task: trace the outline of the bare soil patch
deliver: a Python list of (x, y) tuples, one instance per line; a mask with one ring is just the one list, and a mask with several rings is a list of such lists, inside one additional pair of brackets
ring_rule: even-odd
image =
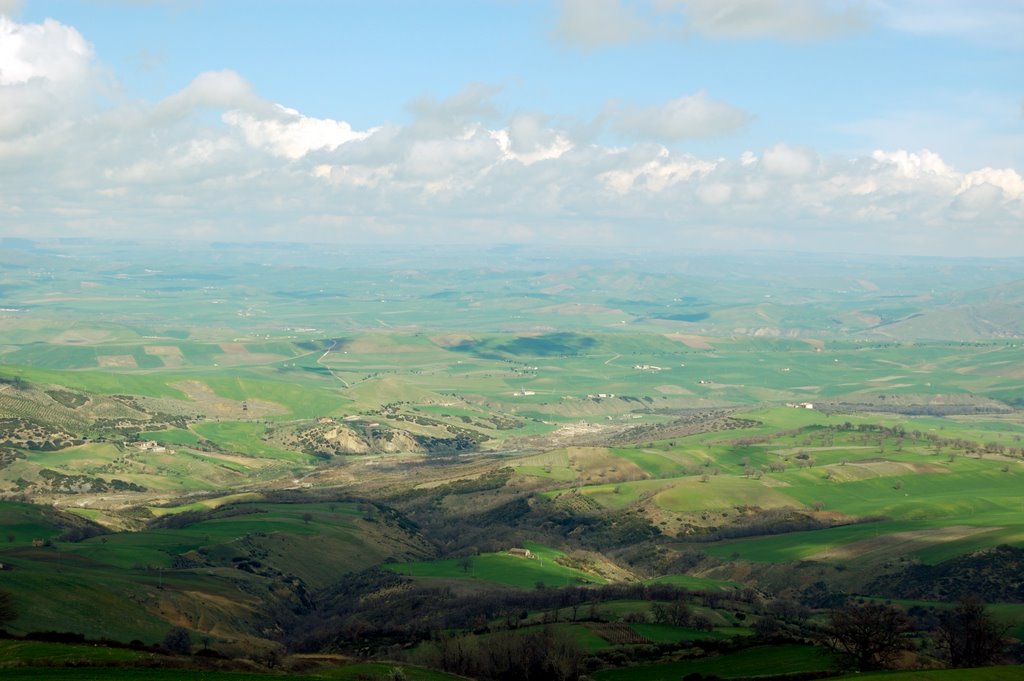
[(548, 313), (577, 315), (600, 314), (612, 314), (622, 316), (627, 313), (619, 309), (610, 308), (596, 304), (586, 303), (564, 303), (566, 304), (553, 305), (540, 308), (535, 311), (539, 313)]
[(854, 312), (851, 316), (855, 319), (868, 326), (877, 326), (881, 321), (881, 317), (873, 314), (862, 312)]
[(80, 330), (70, 329), (52, 337), (51, 342), (55, 344), (67, 344), (78, 345), (98, 343), (108, 338), (110, 334), (102, 330), (94, 330), (84, 329)]
[(638, 633), (624, 623), (587, 623), (587, 628), (613, 645), (626, 645), (649, 644), (651, 641)]
[(658, 392), (665, 394), (684, 395), (693, 395), (692, 391), (690, 391), (680, 386), (666, 384), (668, 385), (662, 385), (655, 388)]
[(100, 368), (139, 368), (135, 359), (132, 355), (106, 355), (97, 357), (98, 364)]
[(179, 347), (175, 346), (144, 346), (144, 353), (159, 357), (165, 366), (174, 368), (181, 367), (185, 365), (184, 357)]
[(223, 354), (216, 356), (217, 363), (222, 366), (233, 366), (257, 364), (269, 364), (287, 359), (287, 358), (281, 355), (266, 353), (256, 353), (244, 352), (242, 353)]
[[(400, 354), (409, 354), (430, 352), (431, 349), (422, 345), (387, 342), (382, 344), (371, 338), (355, 340), (345, 346), (344, 351), (356, 354), (385, 354), (389, 355)], [(331, 356), (335, 356), (339, 353), (335, 352)]]
[(712, 338), (704, 336), (676, 333), (665, 334), (665, 337), (674, 341), (680, 342), (689, 347), (696, 349), (708, 350), (713, 349)]
[(452, 333), (454, 334), (448, 334), (429, 337), (431, 341), (440, 347), (445, 348), (454, 347), (466, 342), (471, 342), (475, 340), (473, 336), (465, 334)]

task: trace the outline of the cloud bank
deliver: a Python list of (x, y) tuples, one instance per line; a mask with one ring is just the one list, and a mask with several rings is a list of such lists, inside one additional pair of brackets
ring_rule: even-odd
[(812, 148), (781, 142), (731, 158), (705, 158), (682, 152), (672, 141), (726, 134), (746, 124), (749, 114), (697, 91), (650, 108), (618, 103), (596, 115), (628, 144), (613, 144), (560, 126), (542, 112), (505, 114), (492, 102), (498, 88), (474, 83), (449, 98), (420, 98), (409, 105), (415, 119), (403, 126), (387, 122), (359, 131), (341, 118), (316, 118), (260, 97), (246, 79), (230, 70), (201, 73), (185, 88), (157, 102), (122, 100), (96, 105), (105, 83), (90, 46), (76, 30), (53, 21), (28, 26), (0, 18), (0, 232), (7, 235), (311, 240), (316, 241), (479, 242), (518, 241), (662, 248), (687, 246), (995, 255), (1024, 255), (1024, 179), (1015, 168), (957, 169), (931, 151), (894, 148), (855, 158), (828, 156)]
[(865, 0), (561, 0), (555, 37), (570, 46), (590, 50), (648, 39), (677, 39), (696, 34), (718, 39), (776, 39), (788, 41), (809, 41), (861, 30), (868, 26), (870, 13)]
[(834, 36), (860, 32), (872, 26), (881, 26), (903, 33), (954, 37), (1019, 50), (1024, 49), (1024, 6), (1011, 0), (814, 0), (560, 0), (555, 37), (568, 46), (590, 50), (650, 39), (684, 39), (695, 34), (715, 39), (738, 40), (770, 39), (791, 42), (817, 41)]

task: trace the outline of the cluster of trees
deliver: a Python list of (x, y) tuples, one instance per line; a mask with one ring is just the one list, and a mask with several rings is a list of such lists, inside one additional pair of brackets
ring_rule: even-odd
[(940, 613), (936, 634), (938, 644), (952, 667), (958, 668), (990, 665), (997, 661), (1005, 649), (1008, 627), (997, 623), (987, 612), (984, 604), (974, 598), (964, 598), (955, 608)]
[[(350, 590), (329, 604), (325, 603), (287, 629), (304, 632), (302, 638), (290, 642), (292, 650), (354, 650), (373, 655), (372, 651), (401, 650), (414, 641), (426, 642), (419, 663), (481, 679), (575, 679), (583, 668), (593, 668), (572, 638), (566, 638), (556, 629), (519, 629), (528, 612), (544, 612), (543, 623), (557, 622), (560, 616), (573, 621), (603, 620), (601, 604), (609, 600), (650, 600), (654, 622), (711, 630), (711, 622), (691, 609), (695, 601), (704, 606), (754, 614), (753, 629), (763, 639), (814, 637), (849, 659), (861, 671), (893, 667), (907, 651), (919, 650), (956, 668), (986, 666), (1000, 661), (1007, 647), (1006, 628), (998, 623), (977, 598), (966, 598), (947, 610), (910, 612), (879, 602), (837, 602), (824, 586), (808, 589), (807, 604), (791, 599), (777, 599), (764, 603), (756, 592), (743, 590), (730, 594), (692, 592), (661, 585), (623, 585), (467, 594), (412, 586), (399, 577), (369, 571), (349, 585)], [(810, 608), (832, 608), (826, 627), (809, 624)], [(395, 593), (396, 598), (364, 598), (365, 591)], [(461, 634), (436, 634), (445, 631), (465, 631)]]
[[(836, 651), (846, 656), (862, 671), (892, 667), (904, 651), (911, 649), (921, 633), (910, 618), (902, 611), (885, 603), (850, 603), (832, 611), (824, 637), (826, 643)], [(1006, 648), (1008, 627), (1000, 624), (989, 614), (984, 604), (975, 597), (965, 597), (954, 607), (940, 612), (935, 619), (931, 640), (939, 655), (955, 668), (981, 667), (998, 663)]]
[(15, 604), (13, 595), (8, 590), (0, 588), (0, 627), (7, 622), (15, 620), (18, 616), (18, 611)]
[(378, 647), (393, 643), (406, 644), (433, 638), (437, 631), (468, 630), (478, 634), (489, 634), (517, 629), (530, 612), (542, 612), (544, 621), (551, 623), (563, 618), (571, 621), (604, 620), (601, 603), (614, 600), (645, 600), (655, 605), (654, 616), (676, 624), (699, 625), (699, 618), (691, 618), (687, 603), (695, 599), (706, 607), (723, 607), (727, 603), (748, 603), (758, 598), (754, 590), (741, 590), (727, 595), (717, 592), (693, 592), (669, 585), (630, 584), (536, 589), (531, 591), (497, 589), (487, 592), (458, 593), (446, 588), (419, 586), (392, 572), (374, 568), (363, 572), (351, 574), (345, 582), (314, 596), (315, 606), (306, 612), (278, 612), (274, 619), (292, 634), (284, 643), (294, 650), (306, 652), (326, 649), (361, 650), (371, 641)]
[(841, 524), (855, 524), (876, 521), (878, 517), (868, 517), (857, 519), (850, 523), (840, 523), (822, 520), (810, 514), (787, 508), (779, 509), (764, 509), (743, 517), (735, 523), (719, 527), (710, 532), (692, 535), (687, 538), (690, 542), (710, 543), (730, 539), (755, 536), (763, 536), (824, 529)]
[[(645, 517), (625, 510), (599, 513), (580, 513), (569, 502), (576, 500), (587, 504), (588, 497), (569, 494), (554, 500), (505, 487), (505, 481), (494, 476), (481, 476), (479, 484), (488, 483), (490, 477), (496, 484), (491, 490), (451, 485), (426, 492), (418, 490), (415, 497), (390, 499), (389, 503), (400, 509), (414, 522), (420, 535), (435, 545), (440, 555), (456, 557), (472, 550), (481, 552), (498, 551), (530, 541), (601, 551), (637, 546), (660, 537), (660, 530)], [(464, 510), (458, 514), (446, 512), (446, 507), (457, 507)], [(444, 498), (459, 494), (457, 503)]]
[[(889, 426), (862, 423), (854, 425), (848, 421), (838, 426), (829, 426), (827, 430), (876, 434), (885, 437), (893, 437), (901, 439), (909, 438), (918, 442), (926, 442), (938, 451), (942, 449), (952, 449), (967, 453), (979, 455), (988, 454), (1007, 455), (1024, 457), (1024, 447), (1007, 446), (997, 441), (991, 441), (983, 443), (963, 438), (945, 438), (934, 432), (923, 432), (916, 429), (908, 431), (901, 425)], [(1017, 435), (1016, 442), (1021, 441)]]
[[(907, 439), (917, 442), (925, 442), (936, 450), (954, 450), (967, 454), (974, 454), (980, 456), (986, 454), (1018, 456), (1024, 458), (1024, 446), (1008, 446), (997, 441), (979, 442), (962, 438), (945, 438), (934, 432), (923, 432), (916, 429), (908, 431), (900, 423), (892, 426), (866, 423), (855, 424), (848, 421), (841, 424), (826, 426), (816, 425), (776, 432), (771, 435), (758, 435), (730, 440), (729, 444), (740, 446), (762, 444), (784, 437), (799, 435), (809, 435), (804, 444), (810, 444), (811, 435), (819, 439), (825, 446), (833, 444), (835, 433), (859, 433), (863, 442), (871, 442), (870, 436), (876, 436), (879, 443), (886, 438), (894, 438), (901, 441)], [(922, 407), (922, 413), (929, 413), (929, 407)], [(1022, 442), (1021, 436), (1016, 436), (1013, 441)], [(956, 413), (967, 413), (961, 408)]]
[[(369, 571), (354, 579), (335, 604), (335, 612), (291, 621), (310, 635), (303, 641), (292, 641), (292, 649), (336, 649), (344, 638), (369, 655), (368, 641), (382, 644), (427, 640), (417, 654), (419, 663), (462, 675), (495, 681), (541, 679), (575, 681), (587, 667), (587, 656), (571, 633), (553, 628), (515, 630), (528, 610), (569, 608), (573, 618), (599, 618), (599, 604), (605, 600), (648, 599), (654, 601), (651, 611), (656, 622), (710, 630), (710, 621), (693, 614), (689, 601), (698, 596), (706, 607), (738, 606), (741, 602), (757, 603), (757, 593), (738, 592), (729, 596), (712, 593), (699, 594), (666, 586), (621, 585), (590, 588), (540, 589), (536, 591), (457, 596), (444, 589), (409, 588), (400, 577)], [(956, 668), (982, 667), (1000, 662), (1006, 650), (1008, 627), (997, 622), (980, 599), (968, 596), (949, 608), (934, 612), (909, 613), (882, 602), (849, 602), (831, 610), (827, 625), (818, 632), (819, 639), (862, 671), (893, 667), (908, 650), (924, 649)], [(765, 606), (754, 626), (756, 633), (769, 638), (783, 634), (782, 623), (804, 620), (807, 608), (796, 602), (778, 598)], [(162, 643), (163, 650), (185, 654), (191, 651), (191, 639), (186, 629), (172, 627)], [(385, 589), (402, 595), (367, 609), (366, 590), (378, 591), (386, 581), (391, 588), (401, 583), (407, 588)], [(11, 592), (0, 588), (0, 625), (18, 616)], [(473, 633), (436, 635), (438, 631), (473, 630)], [(487, 622), (503, 618), (504, 625), (492, 629)]]
[(572, 634), (549, 627), (540, 630), (523, 633), (499, 632), (488, 636), (485, 641), (474, 635), (444, 636), (432, 642), (422, 653), (422, 661), (429, 666), (470, 677), (498, 681), (575, 681), (581, 677), (585, 654)]
[(892, 667), (894, 663), (909, 646), (909, 635), (912, 631), (910, 620), (901, 611), (880, 603), (847, 605), (832, 612), (825, 638), (830, 647), (848, 657), (861, 670), (868, 670)]

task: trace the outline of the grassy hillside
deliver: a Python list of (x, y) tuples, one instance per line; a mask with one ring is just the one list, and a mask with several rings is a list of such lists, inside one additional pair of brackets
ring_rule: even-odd
[[(332, 584), (339, 574), (360, 570), (390, 560), (422, 556), (430, 550), (419, 537), (384, 514), (352, 502), (283, 503), (243, 501), (203, 512), (178, 508), (179, 516), (164, 516), (163, 528), (97, 536), (73, 544), (59, 539), (56, 527), (26, 505), (0, 504), (0, 510), (10, 522), (13, 541), (0, 546), (0, 559), (9, 569), (3, 573), (3, 587), (12, 592), (21, 615), (11, 624), (14, 631), (62, 630), (125, 641), (136, 638), (157, 643), (173, 623), (201, 631), (221, 631), (249, 637), (258, 636), (251, 628), (252, 617), (268, 604), (258, 595), (268, 590), (280, 597), (302, 597), (307, 591)], [(30, 538), (47, 537), (48, 546), (32, 547)]]

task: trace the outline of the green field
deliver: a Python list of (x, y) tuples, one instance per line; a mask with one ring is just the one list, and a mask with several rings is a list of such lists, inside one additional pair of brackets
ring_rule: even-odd
[(599, 681), (676, 681), (686, 674), (697, 673), (707, 675), (714, 674), (724, 678), (740, 678), (761, 676), (768, 672), (772, 674), (794, 674), (836, 669), (836, 662), (831, 655), (819, 648), (809, 646), (781, 645), (768, 647), (756, 647), (733, 653), (702, 659), (650, 665), (641, 665), (620, 669), (600, 671), (594, 674), (594, 678)]
[(555, 587), (591, 583), (605, 583), (604, 579), (558, 563), (557, 559), (563, 557), (565, 553), (537, 544), (528, 543), (524, 546), (533, 553), (535, 557), (529, 558), (504, 553), (489, 553), (473, 556), (467, 565), (462, 567), (456, 559), (393, 564), (386, 567), (398, 573), (419, 577), (480, 580), (524, 588), (533, 588), (539, 584)]
[(192, 432), (181, 428), (172, 428), (167, 430), (155, 431), (144, 431), (139, 434), (141, 438), (148, 440), (155, 440), (162, 444), (169, 445), (194, 446), (198, 444), (200, 439), (199, 436)]
[(669, 478), (682, 472), (680, 463), (664, 455), (652, 451), (635, 449), (613, 449), (615, 454), (636, 464), (652, 476), (656, 478)]
[(217, 422), (199, 424), (194, 428), (197, 434), (215, 443), (220, 447), (227, 450), (270, 459), (279, 459), (291, 462), (310, 462), (308, 457), (296, 453), (267, 445), (262, 438), (267, 429), (263, 424), (243, 422)]
[(735, 638), (739, 636), (747, 636), (751, 634), (750, 629), (739, 627), (718, 627), (710, 631), (701, 630), (664, 624), (642, 623), (635, 623), (630, 625), (632, 629), (654, 643), (677, 643), (681, 641), (726, 640)]
[(456, 681), (462, 677), (438, 671), (400, 663), (358, 663), (320, 671), (314, 678), (335, 679), (343, 681), (388, 681), (393, 670), (400, 669), (409, 681)]
[[(105, 681), (109, 679), (115, 681), (162, 681), (179, 678), (185, 681), (264, 681), (268, 678), (284, 678), (294, 681), (313, 681), (327, 679), (336, 679), (342, 681), (388, 681), (393, 669), (401, 669), (408, 681), (453, 681), (462, 677), (400, 663), (361, 663), (319, 670), (314, 674), (301, 674), (273, 675), (265, 673), (253, 673), (222, 671), (202, 671), (184, 668), (139, 668), (108, 666), (101, 666), (104, 660), (98, 657), (85, 658), (97, 666), (84, 668), (19, 666), (4, 668), (4, 678), (18, 681), (36, 679), (47, 681)], [(59, 656), (53, 660), (75, 663), (75, 657), (63, 658)]]
[(863, 679), (869, 681), (955, 681), (968, 678), (979, 681), (1017, 681), (1024, 678), (1024, 668), (1017, 666), (1001, 666), (1000, 667), (980, 668), (955, 670), (947, 669), (919, 671), (882, 672), (862, 673), (846, 676), (836, 677), (842, 679)]
[[(111, 648), (103, 646), (63, 644), (32, 641), (0, 640), (0, 669), (15, 660), (21, 665), (28, 666), (35, 664), (43, 664), (48, 666), (109, 665), (120, 663), (137, 663), (147, 660), (159, 660), (159, 657), (151, 653), (121, 648)], [(5, 679), (9, 670), (4, 670)]]

